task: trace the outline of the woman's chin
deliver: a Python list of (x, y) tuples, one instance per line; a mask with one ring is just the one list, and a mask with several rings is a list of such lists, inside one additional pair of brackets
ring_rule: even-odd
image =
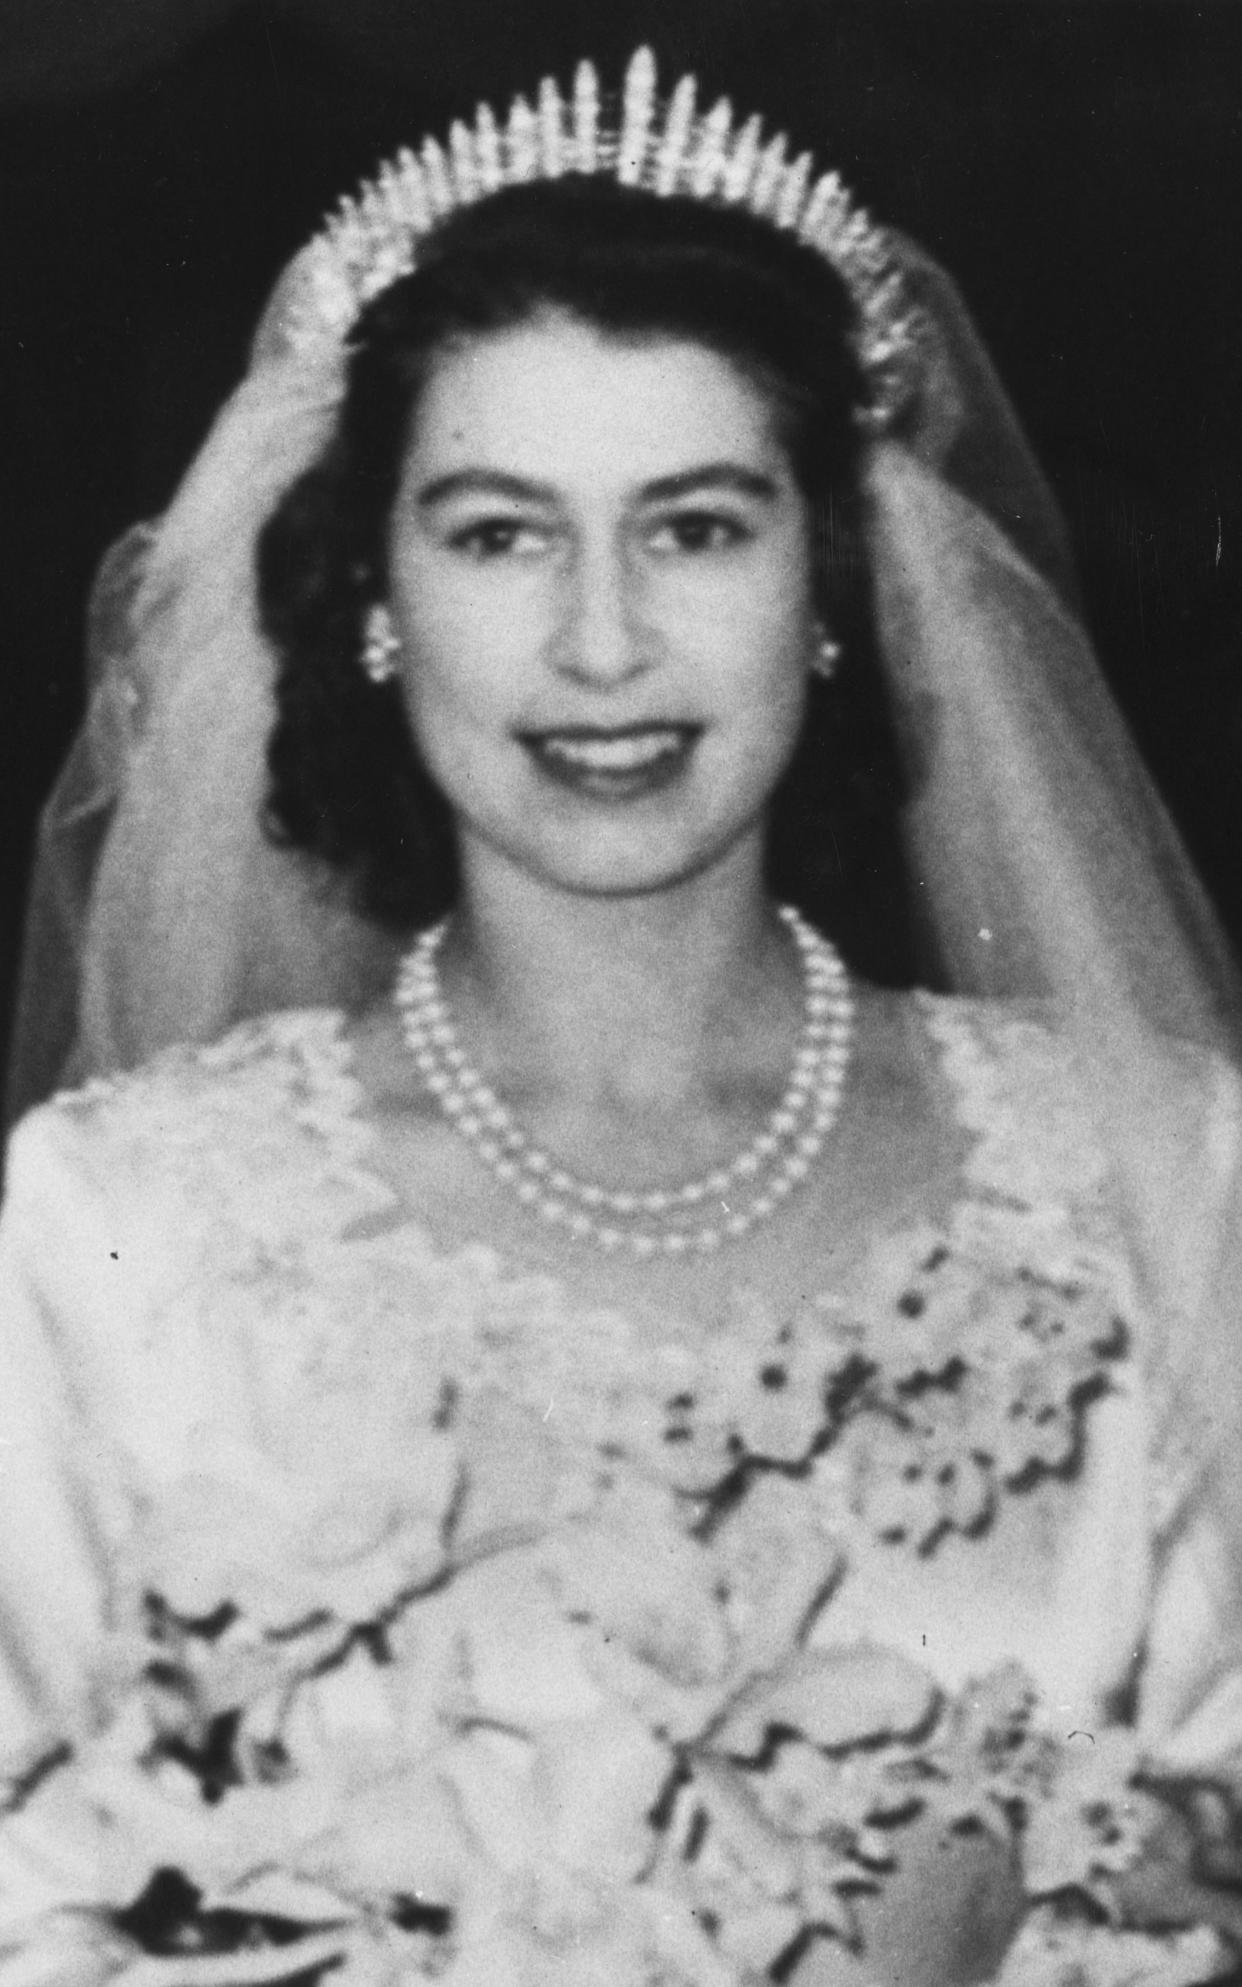
[(492, 845), (507, 857), (508, 864), (551, 889), (575, 896), (607, 899), (634, 898), (667, 892), (709, 874), (727, 859), (736, 844), (729, 838), (709, 835), (672, 836), (666, 832), (646, 833), (636, 824), (586, 818), (573, 833), (557, 832), (521, 847)]

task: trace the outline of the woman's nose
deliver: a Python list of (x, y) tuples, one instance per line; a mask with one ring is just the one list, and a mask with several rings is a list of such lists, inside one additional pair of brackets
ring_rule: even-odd
[(651, 659), (651, 633), (644, 625), (637, 578), (623, 554), (613, 551), (604, 554), (585, 552), (579, 557), (567, 578), (566, 597), (556, 640), (555, 663), (562, 673), (604, 687), (623, 682), (648, 667)]

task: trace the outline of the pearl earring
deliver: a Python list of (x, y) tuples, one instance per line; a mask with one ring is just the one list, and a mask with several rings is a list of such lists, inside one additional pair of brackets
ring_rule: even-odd
[(817, 629), (817, 637), (811, 663), (812, 672), (826, 681), (834, 676), (842, 654), (842, 645), (820, 624)]
[(396, 659), (400, 652), (400, 641), (392, 622), (388, 607), (383, 602), (372, 604), (365, 618), (360, 663), (372, 684), (381, 685), (391, 681), (396, 672)]

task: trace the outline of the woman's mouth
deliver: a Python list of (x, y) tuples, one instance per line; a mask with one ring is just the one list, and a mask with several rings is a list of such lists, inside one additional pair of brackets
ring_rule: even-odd
[(611, 728), (575, 727), (522, 734), (522, 742), (545, 775), (576, 791), (613, 799), (628, 798), (662, 788), (684, 771), (700, 733), (700, 727), (688, 724), (652, 724)]

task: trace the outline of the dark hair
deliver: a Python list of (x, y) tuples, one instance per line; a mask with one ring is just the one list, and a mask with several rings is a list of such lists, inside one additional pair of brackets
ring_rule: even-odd
[(392, 284), (364, 310), (351, 337), (346, 391), (332, 441), (288, 492), (260, 535), (257, 572), (260, 619), (278, 654), (277, 718), (270, 742), (268, 821), (272, 835), (345, 871), (359, 909), (392, 927), (414, 929), (444, 912), (456, 892), (456, 858), (450, 810), (421, 763), (396, 685), (372, 685), (358, 664), (365, 612), (386, 593), (387, 530), (419, 397), (436, 356), (458, 339), (514, 328), (548, 309), (561, 310), (616, 338), (686, 337), (725, 356), (770, 399), (797, 483), (813, 510), (817, 604), (845, 650), (833, 683), (812, 682), (801, 740), (772, 801), (767, 859), (771, 888), (832, 933), (857, 969), (885, 982), (910, 977), (910, 952), (896, 823), (900, 792), (897, 756), (874, 653), (869, 586), (860, 530), (859, 413), (867, 401), (866, 381), (850, 344), (855, 310), (844, 283), (820, 255), (750, 214), (681, 198), (658, 200), (603, 179), (572, 178), (508, 188), (450, 218), (422, 245), (418, 270)]

